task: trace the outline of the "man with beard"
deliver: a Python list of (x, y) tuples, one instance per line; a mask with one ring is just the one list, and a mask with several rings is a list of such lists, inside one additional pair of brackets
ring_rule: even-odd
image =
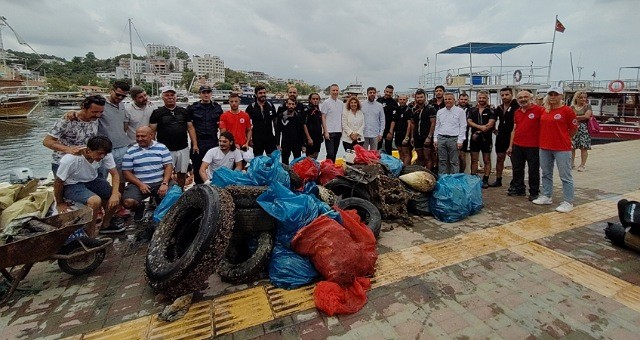
[[(121, 167), (123, 158), (131, 142), (125, 130), (125, 113), (123, 100), (127, 95), (131, 85), (123, 81), (116, 81), (113, 85), (110, 94), (107, 98), (103, 114), (98, 120), (98, 136), (106, 136), (112, 143), (112, 154), (118, 171), (121, 175)], [(100, 169), (100, 172), (105, 179), (107, 176), (107, 169)], [(122, 189), (125, 183), (121, 183)]]
[(498, 127), (493, 133), (496, 134), (495, 149), (497, 155), (496, 166), (496, 181), (488, 185), (491, 187), (502, 187), (502, 176), (504, 168), (504, 164), (506, 157), (506, 151), (508, 148), (512, 130), (513, 130), (513, 119), (515, 111), (519, 108), (517, 100), (513, 98), (513, 90), (508, 87), (500, 89), (500, 93), (502, 104), (495, 109), (496, 121), (498, 123)]
[(305, 141), (306, 155), (315, 159), (317, 159), (320, 147), (324, 139), (323, 128), (323, 113), (319, 110), (320, 96), (316, 93), (311, 93), (308, 98), (309, 99), (309, 103), (303, 114), (304, 123), (303, 128), (305, 136)]
[(509, 196), (526, 196), (526, 189), (524, 181), (524, 177), (525, 162), (528, 166), (529, 188), (529, 202), (537, 199), (539, 194), (540, 178), (539, 145), (540, 123), (540, 117), (544, 111), (543, 107), (533, 104), (532, 99), (532, 94), (527, 91), (520, 91), (517, 95), (517, 99), (519, 107), (514, 114), (514, 126), (510, 138), (510, 144), (506, 152), (511, 158), (513, 169), (513, 177), (510, 186)]
[(274, 106), (266, 100), (266, 88), (261, 85), (255, 86), (256, 101), (245, 108), (247, 113), (250, 116), (252, 125), (252, 132), (253, 152), (256, 157), (265, 154), (270, 155), (276, 148), (276, 142), (274, 134), (274, 127), (277, 114)]
[[(467, 155), (469, 152), (469, 129), (468, 126), (465, 130), (465, 138), (462, 147), (459, 151), (460, 173), (464, 173), (466, 169), (467, 161), (466, 163)], [(469, 96), (465, 93), (460, 93), (458, 100), (458, 106), (465, 111), (466, 118), (468, 118), (468, 113), (470, 108), (469, 103)]]
[(378, 144), (382, 139), (385, 127), (385, 113), (382, 104), (376, 101), (377, 90), (373, 87), (369, 87), (367, 90), (367, 100), (361, 103), (362, 107), (361, 109), (364, 115), (365, 122), (364, 131), (364, 148), (367, 150), (377, 150)]
[(478, 172), (479, 153), (482, 152), (484, 171), (484, 175), (482, 181), (482, 188), (488, 188), (488, 180), (491, 170), (492, 130), (493, 132), (495, 121), (495, 115), (493, 111), (488, 105), (488, 100), (489, 96), (488, 92), (483, 90), (478, 92), (477, 101), (477, 106), (470, 110), (467, 120), (468, 125), (471, 127), (470, 143), (471, 159), (471, 174), (474, 175)]
[(390, 124), (389, 131), (386, 137), (388, 141), (395, 135), (395, 143), (399, 153), (400, 159), (403, 163), (404, 167), (411, 164), (411, 125), (412, 114), (411, 110), (407, 105), (408, 98), (405, 94), (398, 96), (398, 105), (392, 115), (392, 120)]
[[(305, 105), (300, 102), (298, 102), (298, 91), (296, 87), (294, 86), (290, 86), (287, 91), (287, 98), (292, 98), (296, 101), (297, 105), (296, 106), (296, 110), (298, 113), (302, 113), (305, 109)], [(285, 103), (279, 107), (277, 111), (277, 115), (280, 116), (283, 112), (287, 110), (286, 104), (286, 100)]]
[(279, 115), (278, 114), (276, 125), (276, 142), (281, 150), (282, 164), (289, 164), (289, 157), (293, 154), (294, 159), (300, 157), (305, 138), (304, 129), (303, 130), (304, 121), (301, 115), (302, 113), (297, 111), (297, 102), (292, 95), (286, 102), (286, 110)]
[(197, 169), (194, 175), (194, 180), (196, 184), (201, 184), (208, 178), (201, 178), (199, 171), (202, 160), (207, 151), (218, 145), (218, 128), (220, 117), (223, 112), (222, 107), (211, 99), (212, 95), (212, 87), (204, 85), (199, 88), (200, 97), (200, 101), (189, 106), (187, 110), (193, 125), (197, 139), (197, 152), (191, 149), (190, 157), (193, 169)]
[(433, 98), (427, 103), (434, 106), (436, 111), (436, 112), (441, 109), (445, 107), (444, 96), (445, 90), (444, 86), (440, 85), (439, 85), (435, 87), (434, 92), (434, 98)]
[(333, 83), (330, 87), (330, 98), (324, 100), (320, 106), (320, 111), (322, 112), (323, 128), (323, 132), (325, 140), (325, 146), (327, 155), (326, 158), (335, 162), (338, 149), (342, 136), (342, 115), (345, 110), (345, 105), (343, 101), (338, 98), (339, 92), (339, 86)]
[(148, 100), (148, 95), (142, 87), (138, 86), (132, 86), (129, 92), (132, 101), (128, 103), (125, 103), (124, 110), (125, 108), (125, 118), (124, 122), (126, 133), (133, 145), (136, 141), (136, 129), (142, 126), (148, 126), (150, 117), (152, 113), (157, 107), (154, 103)]
[(415, 94), (415, 103), (412, 109), (412, 128), (413, 136), (410, 143), (415, 147), (417, 154), (417, 163), (429, 169), (432, 169), (434, 158), (432, 154), (432, 141), (436, 118), (436, 111), (434, 107), (430, 105), (426, 105), (426, 95), (423, 89), (418, 89)]
[(165, 106), (155, 109), (150, 118), (150, 127), (153, 132), (157, 132), (157, 140), (169, 149), (173, 162), (173, 169), (176, 174), (176, 181), (181, 188), (184, 188), (186, 180), (186, 175), (189, 165), (189, 153), (188, 136), (191, 140), (192, 148), (192, 152), (199, 152), (197, 136), (190, 117), (186, 109), (176, 105), (176, 89), (170, 86), (162, 88), (162, 98)]
[[(384, 150), (387, 154), (391, 155), (392, 151), (393, 137), (393, 132), (389, 138), (390, 127), (393, 119), (392, 118), (394, 112), (399, 105), (393, 97), (394, 87), (391, 85), (387, 85), (384, 90), (384, 94), (383, 97), (378, 98), (377, 101), (382, 104), (384, 112), (385, 118), (385, 128), (383, 134), (384, 141), (381, 141), (378, 145), (378, 149)], [(398, 144), (395, 145), (399, 148)]]

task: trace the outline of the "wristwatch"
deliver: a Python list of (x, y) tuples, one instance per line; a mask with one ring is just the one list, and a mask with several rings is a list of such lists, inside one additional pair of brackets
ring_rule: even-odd
[(168, 183), (166, 182), (162, 182), (161, 185), (167, 185), (168, 187)]

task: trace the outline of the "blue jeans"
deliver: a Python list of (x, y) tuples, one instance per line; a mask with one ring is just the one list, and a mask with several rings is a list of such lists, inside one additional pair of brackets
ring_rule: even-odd
[(552, 197), (553, 191), (553, 172), (554, 160), (556, 164), (562, 184), (564, 201), (572, 204), (574, 200), (574, 185), (571, 167), (571, 151), (557, 151), (540, 149), (539, 152), (540, 167), (542, 171), (542, 194), (548, 197)]

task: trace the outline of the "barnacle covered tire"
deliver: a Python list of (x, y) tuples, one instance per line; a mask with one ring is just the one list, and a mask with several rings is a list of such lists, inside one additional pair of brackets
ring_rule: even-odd
[(243, 234), (267, 231), (274, 231), (277, 227), (277, 220), (260, 207), (247, 209), (245, 208), (235, 208), (235, 219), (234, 234)]
[[(218, 273), (223, 281), (233, 283), (241, 283), (250, 282), (260, 277), (267, 267), (273, 246), (273, 239), (270, 232), (262, 232), (234, 240), (229, 246), (225, 256), (220, 263), (218, 269)], [(238, 254), (244, 252), (245, 256)]]
[(347, 210), (355, 210), (360, 217), (362, 222), (366, 224), (368, 228), (372, 231), (375, 237), (378, 238), (381, 229), (382, 221), (381, 214), (374, 204), (366, 200), (355, 197), (351, 197), (337, 201), (337, 205), (340, 209)]
[(352, 182), (343, 178), (336, 178), (332, 180), (325, 184), (325, 188), (330, 190), (337, 196), (342, 198), (357, 197), (366, 200), (370, 200), (371, 196), (365, 187), (361, 184)]
[(199, 290), (204, 286), (207, 279), (214, 271), (224, 256), (232, 232), (234, 204), (231, 195), (225, 190), (203, 184), (197, 185), (183, 194), (167, 213), (158, 226), (150, 242), (145, 265), (145, 275), (150, 286), (157, 291), (161, 291), (171, 297), (176, 297)]
[[(106, 253), (106, 249), (101, 249), (97, 251), (86, 253), (85, 249), (78, 240), (74, 240), (63, 246), (57, 253), (61, 255), (73, 255), (83, 253), (87, 254), (69, 259), (58, 259), (57, 262), (61, 270), (71, 275), (81, 275), (89, 273), (95, 270), (104, 260)], [(82, 237), (80, 240), (89, 248), (100, 246), (104, 243), (98, 240), (86, 237)]]
[(256, 208), (260, 207), (256, 200), (258, 196), (259, 196), (267, 190), (267, 186), (236, 186), (234, 185), (225, 187), (225, 188), (231, 195), (236, 209), (251, 208)]

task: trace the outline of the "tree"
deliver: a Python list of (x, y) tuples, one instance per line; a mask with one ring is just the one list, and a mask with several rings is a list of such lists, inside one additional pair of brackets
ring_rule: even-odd
[(156, 56), (160, 56), (166, 58), (164, 59), (168, 59), (170, 57), (169, 52), (165, 50), (161, 50), (156, 53)]
[(217, 84), (216, 88), (220, 90), (233, 90), (233, 85), (229, 83), (225, 82)]
[(176, 58), (180, 59), (187, 60), (189, 57), (187, 53), (183, 51), (180, 51), (176, 53)]

